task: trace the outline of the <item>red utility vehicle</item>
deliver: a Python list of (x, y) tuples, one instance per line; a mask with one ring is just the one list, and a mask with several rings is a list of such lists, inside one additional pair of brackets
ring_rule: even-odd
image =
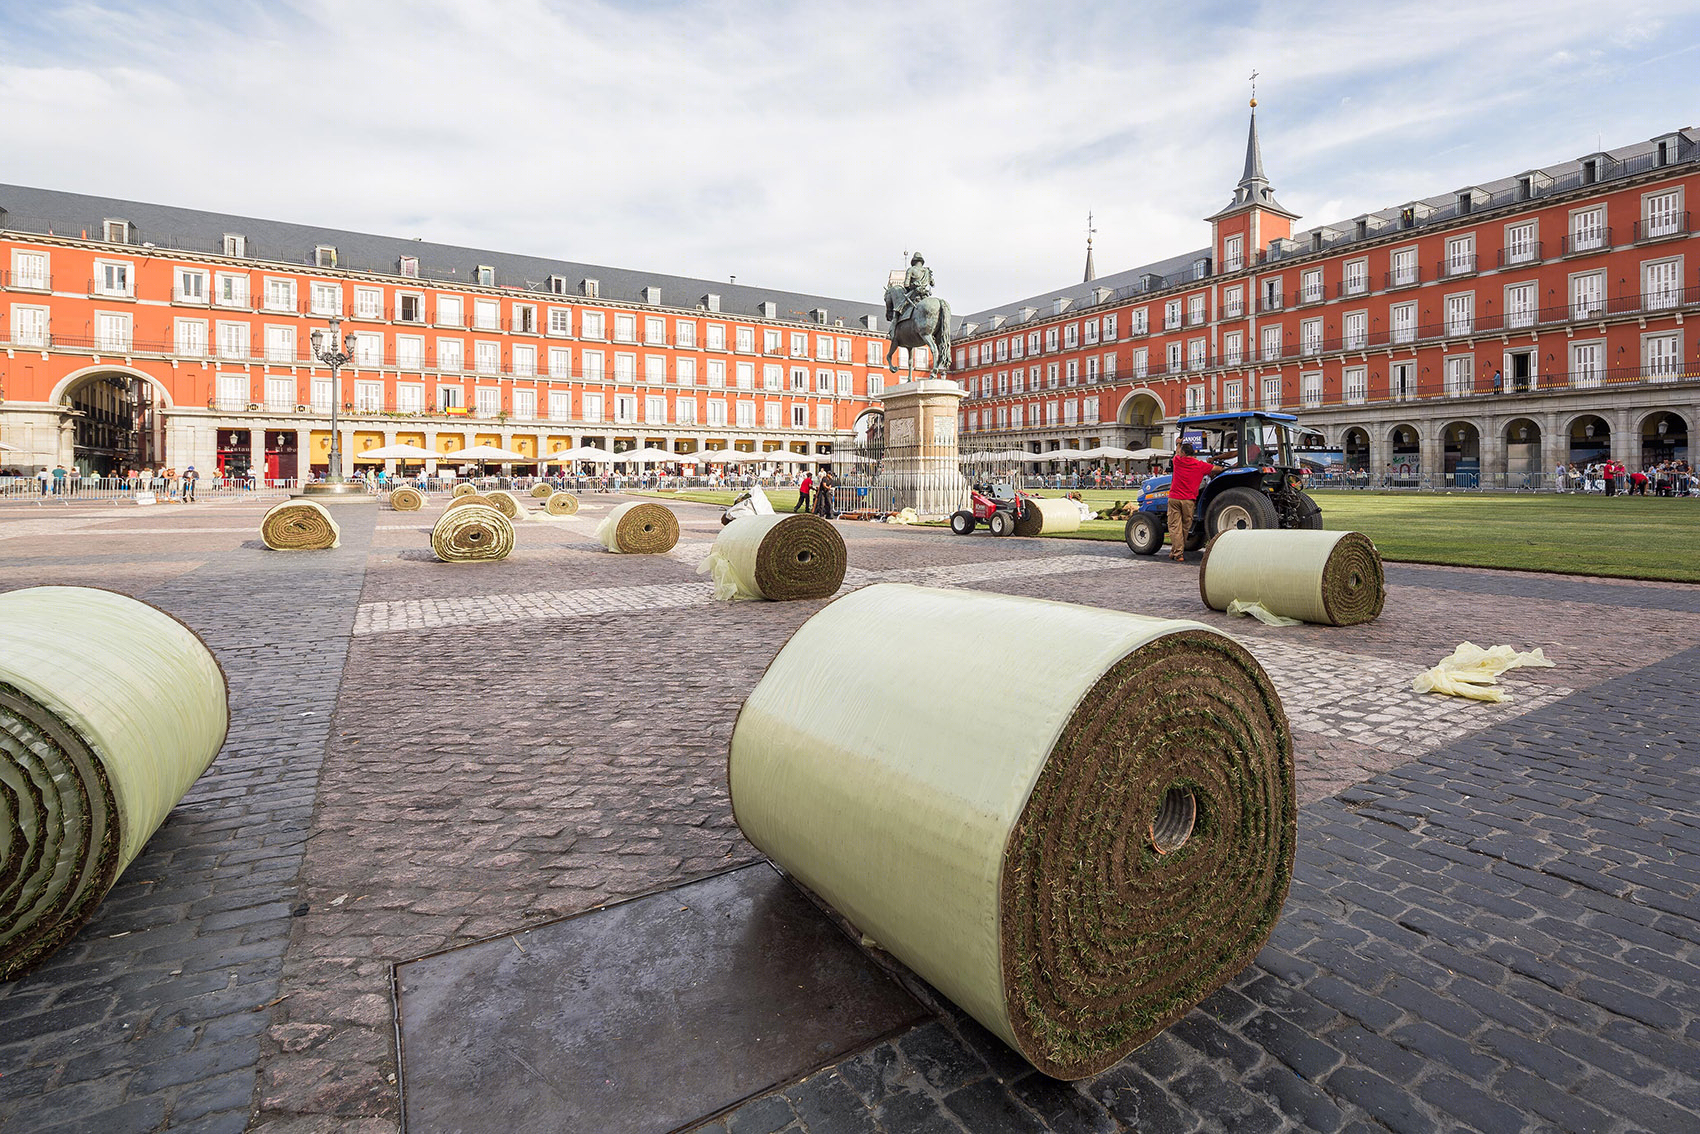
[(984, 523), (994, 536), (1013, 534), (1017, 517), (1025, 507), (1029, 498), (1008, 484), (1000, 483), (993, 485), (976, 485), (972, 487), (970, 507), (951, 515), (950, 525), (953, 534), (964, 535), (972, 533), (978, 524)]

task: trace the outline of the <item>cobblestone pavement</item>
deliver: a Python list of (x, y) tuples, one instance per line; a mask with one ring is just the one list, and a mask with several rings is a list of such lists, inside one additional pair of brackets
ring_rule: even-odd
[[(729, 818), (724, 753), (736, 709), (787, 636), (822, 604), (714, 604), (694, 567), (718, 528), (715, 509), (681, 504), (682, 544), (670, 557), (609, 556), (592, 539), (614, 497), (593, 497), (573, 521), (520, 525), (515, 555), (501, 564), (441, 565), (422, 549), (439, 504), (414, 517), (358, 506), (340, 511), (342, 549), (285, 556), (259, 547), (255, 504), (0, 517), (0, 590), (61, 580), (117, 587), (164, 606), (204, 633), (232, 676), (233, 731), (224, 753), (131, 867), (85, 931), (40, 969), (0, 988), (0, 1130), (395, 1131), (398, 1119), (389, 964), (544, 921), (755, 858)], [(1109, 1073), (1075, 1085), (1044, 1079), (947, 1003), (930, 1023), (715, 1120), (705, 1132), (974, 1131), (1670, 1131), (1700, 1128), (1700, 823), (1695, 820), (1700, 588), (1394, 565), (1386, 614), (1370, 627), (1273, 629), (1201, 608), (1194, 567), (1131, 558), (1117, 544), (951, 537), (940, 531), (844, 524), (854, 585), (891, 579), (1040, 596), (1203, 621), (1240, 638), (1272, 675), (1295, 726), (1302, 810), (1295, 882), (1282, 920), (1257, 962), (1178, 1025)], [(1410, 693), (1409, 679), (1464, 639), (1546, 649), (1559, 668), (1507, 675), (1512, 702), (1487, 706)]]

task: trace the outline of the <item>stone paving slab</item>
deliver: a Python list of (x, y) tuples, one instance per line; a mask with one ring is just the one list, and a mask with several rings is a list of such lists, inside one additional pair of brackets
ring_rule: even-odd
[[(240, 690), (231, 745), (130, 870), (82, 936), (41, 970), (0, 990), (0, 1129), (395, 1130), (397, 1120), (390, 964), (756, 859), (729, 819), (723, 757), (733, 715), (773, 652), (821, 604), (706, 604), (354, 633), (363, 611), (433, 599), (478, 609), (526, 595), (701, 586), (690, 560), (718, 532), (718, 509), (676, 503), (685, 550), (671, 557), (610, 556), (575, 525), (522, 524), (515, 556), (501, 564), (449, 566), (421, 556), (430, 520), (374, 509), (344, 524), (344, 549), (288, 556), (248, 547), (265, 505), (233, 502), (211, 516), (188, 509), (100, 512), (102, 523), (161, 530), (79, 544), (83, 524), (33, 527), (0, 550), (0, 589), (99, 574), (207, 630)], [(957, 537), (899, 526), (843, 524), (855, 582), (910, 573), (932, 581), (1200, 620), (1244, 640), (1270, 672), (1294, 716), (1302, 811), (1298, 873), (1282, 923), (1256, 966), (1122, 1066), (1083, 1085), (1043, 1080), (947, 1003), (930, 1023), (744, 1108), (708, 1130), (1599, 1130), (1700, 1130), (1694, 723), (1700, 588), (1393, 565), (1386, 614), (1365, 628), (1269, 628), (1200, 607), (1194, 566), (1131, 558), (1117, 544)], [(1464, 640), (1544, 647), (1559, 669), (1508, 674), (1509, 706), (1479, 706), (1408, 694), (1409, 678)], [(44, 518), (0, 514), (0, 531)], [(1046, 560), (1093, 559), (1066, 573)]]

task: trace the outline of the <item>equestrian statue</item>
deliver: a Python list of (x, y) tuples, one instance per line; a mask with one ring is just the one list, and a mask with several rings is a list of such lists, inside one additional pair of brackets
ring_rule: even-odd
[(886, 367), (892, 369), (897, 348), (905, 348), (912, 352), (918, 348), (928, 348), (931, 360), (931, 375), (939, 379), (947, 376), (949, 363), (951, 311), (947, 302), (931, 294), (933, 275), (920, 253), (915, 253), (900, 285), (892, 282), (885, 290), (886, 314), (889, 326)]

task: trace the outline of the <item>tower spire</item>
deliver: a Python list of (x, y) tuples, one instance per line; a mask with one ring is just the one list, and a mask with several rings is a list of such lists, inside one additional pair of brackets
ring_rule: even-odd
[(1083, 282), (1091, 282), (1095, 280), (1096, 276), (1093, 254), (1093, 236), (1096, 230), (1093, 224), (1093, 214), (1089, 211), (1088, 221), (1084, 278)]
[(1250, 102), (1250, 117), (1242, 175), (1235, 189), (1233, 200), (1219, 215), (1253, 205), (1291, 217), (1296, 217), (1281, 206), (1275, 199), (1264, 169), (1256, 118), (1257, 99), (1255, 93), (1255, 83), (1259, 73), (1254, 70), (1250, 76), (1253, 92)]

